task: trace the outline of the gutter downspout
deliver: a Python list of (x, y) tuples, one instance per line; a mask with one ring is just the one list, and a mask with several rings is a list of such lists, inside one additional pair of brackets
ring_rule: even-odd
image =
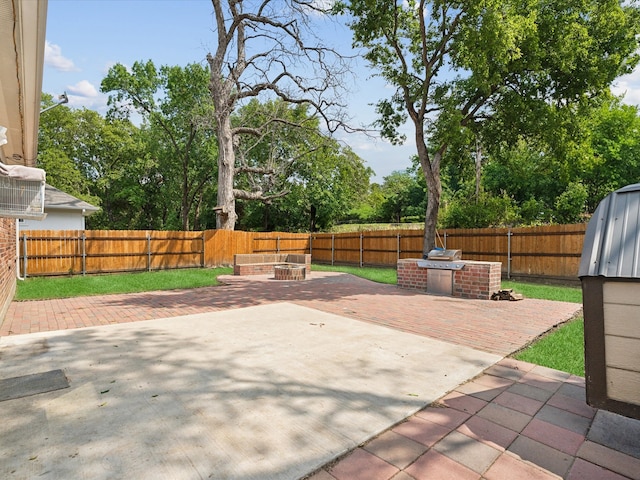
[(19, 224), (19, 220), (20, 219), (16, 218), (16, 278), (24, 282), (25, 278), (20, 276), (20, 255)]

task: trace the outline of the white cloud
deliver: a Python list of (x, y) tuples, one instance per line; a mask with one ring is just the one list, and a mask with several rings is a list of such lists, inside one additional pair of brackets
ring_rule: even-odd
[(45, 65), (48, 65), (59, 71), (76, 71), (78, 70), (73, 61), (63, 56), (61, 50), (60, 46), (51, 43), (47, 41), (45, 43), (45, 56), (44, 61)]
[(67, 90), (73, 95), (83, 97), (93, 98), (97, 97), (99, 93), (95, 86), (86, 80), (82, 80), (74, 85), (67, 86)]
[(94, 110), (98, 112), (103, 115), (105, 115), (107, 111), (107, 96), (103, 95), (99, 95), (95, 97), (88, 97), (73, 95), (69, 95), (69, 101), (68, 106), (77, 109), (85, 108), (90, 110)]
[(93, 84), (86, 80), (82, 80), (74, 85), (69, 85), (65, 88), (68, 93), (69, 103), (69, 107), (76, 108), (85, 108), (95, 110), (104, 115), (107, 110), (107, 96), (100, 93)]
[(640, 67), (633, 72), (618, 78), (611, 87), (613, 93), (618, 96), (623, 96), (623, 102), (630, 105), (640, 106)]

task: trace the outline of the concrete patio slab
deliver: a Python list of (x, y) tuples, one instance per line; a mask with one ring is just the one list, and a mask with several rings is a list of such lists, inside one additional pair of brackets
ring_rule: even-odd
[(3, 379), (61, 368), (70, 382), (70, 388), (0, 403), (0, 478), (91, 478), (182, 479), (205, 478), (246, 480), (299, 478), (411, 415), (502, 358), (498, 355), (288, 303), (273, 303), (266, 305), (139, 322), (4, 337), (0, 339), (0, 370)]

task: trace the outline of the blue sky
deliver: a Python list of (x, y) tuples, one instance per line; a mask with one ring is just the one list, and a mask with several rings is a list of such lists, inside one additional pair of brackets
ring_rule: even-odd
[[(111, 65), (118, 63), (130, 66), (136, 61), (152, 60), (157, 65), (175, 65), (184, 66), (190, 63), (204, 63), (205, 55), (214, 48), (215, 36), (211, 0), (49, 0), (48, 11), (43, 91), (56, 97), (65, 90), (70, 98), (69, 106), (92, 108), (104, 114), (106, 110), (106, 95), (100, 94), (100, 83)], [(377, 175), (373, 180), (379, 182), (392, 171), (405, 169), (411, 165), (410, 157), (415, 153), (415, 146), (410, 142), (403, 146), (392, 146), (387, 142), (357, 134), (339, 134), (338, 138), (353, 149)], [(372, 122), (375, 118), (374, 106), (368, 105), (393, 93), (380, 78), (371, 78), (372, 73), (360, 59), (355, 64), (356, 82), (348, 87), (349, 114), (356, 126)], [(326, 26), (322, 35), (346, 53), (352, 54), (350, 33), (347, 27), (338, 25)]]
[[(190, 63), (203, 62), (206, 55), (215, 46), (211, 0), (49, 0), (48, 13), (43, 91), (56, 96), (66, 90), (72, 107), (85, 107), (106, 113), (106, 95), (99, 93), (100, 83), (111, 65), (118, 63), (130, 66), (136, 61), (152, 60), (156, 65), (175, 65), (184, 66)], [(382, 182), (383, 177), (395, 170), (403, 170), (411, 165), (410, 157), (416, 153), (409, 126), (403, 130), (408, 139), (404, 146), (393, 146), (384, 141), (357, 134), (339, 134), (338, 138), (353, 149), (376, 173), (375, 181)], [(378, 78), (371, 78), (372, 73), (361, 59), (354, 64), (356, 79), (353, 85), (348, 85), (349, 114), (356, 126), (372, 122), (375, 118), (374, 107), (370, 104), (389, 96), (393, 91)], [(625, 102), (635, 105), (640, 104), (640, 68), (631, 75), (619, 79), (613, 87), (614, 94), (625, 95)], [(352, 54), (350, 32), (346, 26), (335, 25), (331, 27), (325, 25), (321, 35), (345, 52)]]

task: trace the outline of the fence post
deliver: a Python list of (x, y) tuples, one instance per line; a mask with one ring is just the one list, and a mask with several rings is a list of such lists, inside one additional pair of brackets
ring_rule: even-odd
[(23, 235), (23, 278), (27, 278), (27, 263), (28, 259), (27, 250), (27, 236), (24, 232)]
[(201, 268), (204, 268), (205, 266), (205, 249), (206, 245), (205, 238), (205, 231), (202, 231), (201, 239), (202, 243), (201, 262)]
[(82, 247), (82, 259), (81, 261), (82, 265), (81, 267), (82, 271), (82, 275), (85, 276), (86, 274), (86, 235), (84, 231), (83, 231), (81, 239)]
[(363, 233), (360, 233), (360, 268), (364, 267), (363, 266)]
[(335, 234), (332, 234), (331, 241), (331, 264), (333, 267), (334, 263), (334, 249), (335, 249), (334, 245), (335, 241)]
[(280, 252), (280, 236), (278, 235), (276, 239), (277, 240), (277, 244), (276, 253), (279, 254)]
[(507, 235), (508, 235), (508, 242), (507, 263), (507, 278), (510, 279), (511, 269), (511, 239), (512, 235), (511, 228), (509, 227)]
[(309, 238), (309, 253), (311, 256), (312, 258), (313, 254), (313, 249), (312, 245), (313, 239), (313, 237), (310, 233)]
[(444, 244), (443, 246), (446, 251), (447, 248), (447, 233), (445, 229), (444, 234)]
[(401, 236), (398, 232), (397, 237), (397, 260), (401, 259), (400, 258), (400, 252), (401, 254), (400, 246), (401, 240)]
[(148, 268), (149, 273), (151, 270), (151, 236), (149, 232), (147, 232), (147, 248)]

